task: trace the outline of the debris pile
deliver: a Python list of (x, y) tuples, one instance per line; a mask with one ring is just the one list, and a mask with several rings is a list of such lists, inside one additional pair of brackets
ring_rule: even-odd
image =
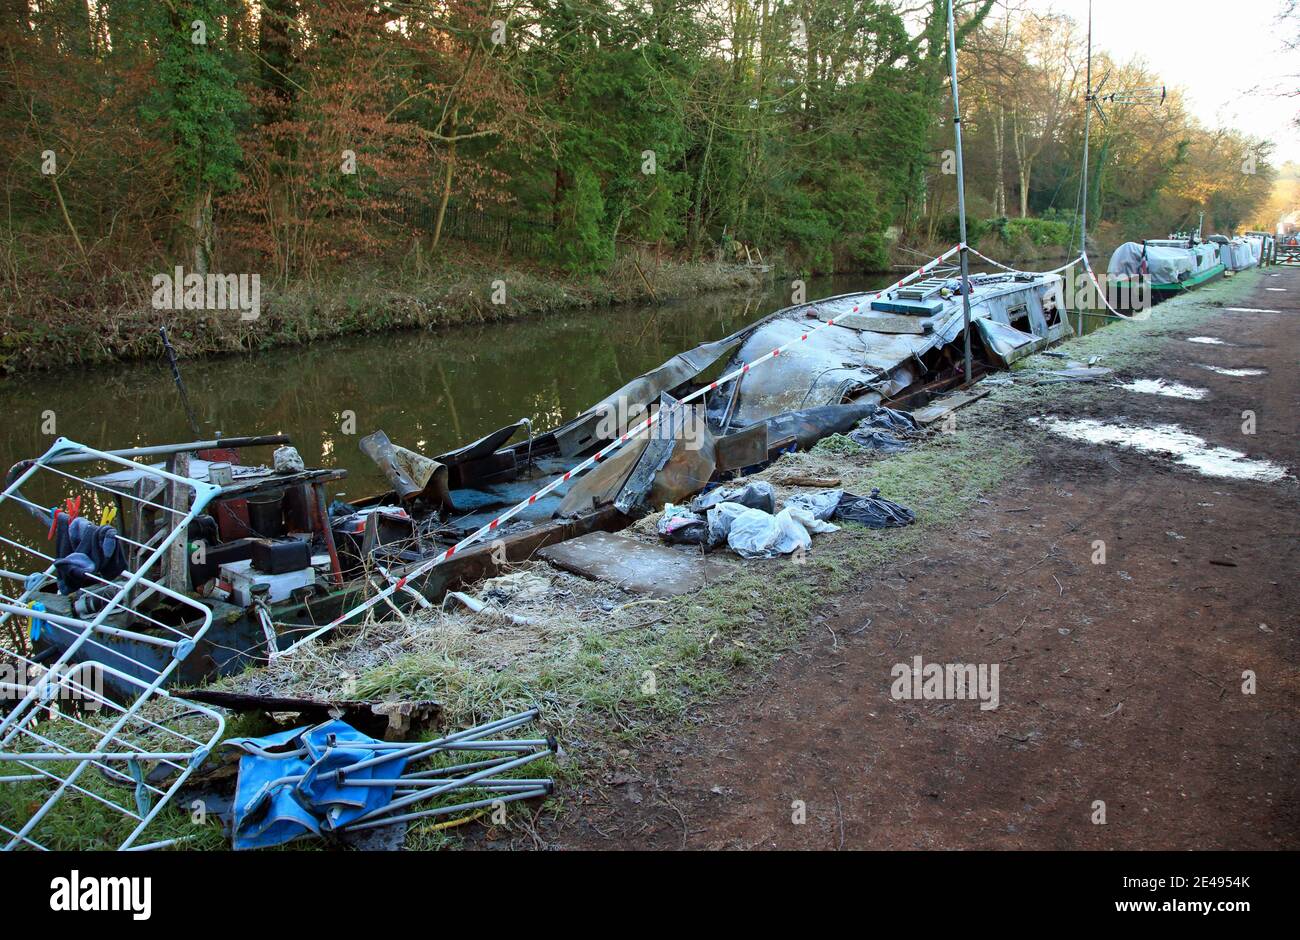
[[(511, 772), (557, 751), (555, 738), (494, 737), (530, 724), (540, 714), (535, 708), (426, 742), (396, 744), (375, 740), (338, 719), (261, 738), (233, 738), (224, 743), (242, 751), (231, 817), (235, 850), (279, 845), (304, 836), (340, 835), (432, 817), (475, 811), (514, 801), (546, 796), (553, 790), (553, 779), (510, 777)], [(443, 802), (453, 792), (464, 799)]]

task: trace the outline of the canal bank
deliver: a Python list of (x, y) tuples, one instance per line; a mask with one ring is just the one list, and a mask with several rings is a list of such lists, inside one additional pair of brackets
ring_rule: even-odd
[[(366, 267), (280, 286), (270, 276), (218, 274), (191, 290), (185, 272), (119, 272), (81, 290), (83, 296), (73, 302), (32, 306), (36, 301), (14, 292), (0, 313), (0, 375), (17, 375), (159, 358), (163, 352), (157, 329), (166, 326), (179, 355), (185, 359), (301, 347), (340, 337), (478, 325), (542, 317), (620, 304), (661, 303), (717, 292), (760, 291), (768, 278), (759, 266), (705, 262), (660, 261), (624, 256), (602, 274), (575, 274), (464, 251), (413, 271), (399, 261), (388, 268)], [(235, 291), (216, 282), (228, 277), (244, 280)]]
[[(750, 295), (756, 307), (773, 295), (789, 303), (793, 284), (802, 282), (807, 296), (816, 298), (818, 285), (883, 286), (893, 280), (887, 272), (805, 276), (770, 265), (675, 261), (650, 254), (625, 254), (604, 273), (584, 275), (463, 250), (446, 260), (423, 262), (417, 271), (399, 261), (385, 268), (366, 267), (284, 285), (258, 274), (256, 297), (245, 297), (247, 311), (232, 301), (221, 309), (205, 309), (209, 296), (205, 282), (200, 299), (187, 300), (174, 272), (119, 272), (69, 293), (80, 295), (70, 302), (54, 303), (12, 291), (0, 307), (0, 398), (7, 382), (95, 367), (114, 372), (163, 359), (158, 330), (164, 326), (188, 373), (194, 362), (292, 349), (309, 350), (333, 340), (346, 355), (348, 342), (366, 336), (386, 337), (400, 347), (404, 336), (419, 331), (441, 336), (490, 327), (632, 309), (648, 314), (655, 309), (719, 297), (734, 305), (740, 295)], [(1006, 256), (1009, 262), (1038, 268), (1065, 255), (1054, 249), (1036, 249)], [(911, 271), (916, 257), (931, 257), (948, 247), (946, 243), (929, 252), (896, 246), (894, 268)], [(242, 292), (249, 295), (252, 275), (245, 272)], [(157, 293), (155, 278), (165, 277), (167, 290)], [(244, 296), (236, 289), (227, 299)]]

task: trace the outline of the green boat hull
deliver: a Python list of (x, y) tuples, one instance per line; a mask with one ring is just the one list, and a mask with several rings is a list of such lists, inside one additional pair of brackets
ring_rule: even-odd
[(1224, 275), (1226, 269), (1221, 263), (1210, 268), (1178, 282), (1152, 284), (1151, 289), (1154, 295), (1166, 297), (1199, 287)]

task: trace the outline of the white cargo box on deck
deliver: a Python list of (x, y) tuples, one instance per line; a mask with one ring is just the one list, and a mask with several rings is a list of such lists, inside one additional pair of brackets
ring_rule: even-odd
[(308, 567), (295, 571), (278, 574), (269, 574), (253, 569), (251, 559), (221, 565), (220, 570), (220, 580), (230, 586), (231, 602), (238, 606), (245, 607), (251, 605), (255, 587), (265, 585), (267, 589), (266, 600), (273, 603), (289, 599), (293, 590), (314, 585), (317, 573), (314, 567)]

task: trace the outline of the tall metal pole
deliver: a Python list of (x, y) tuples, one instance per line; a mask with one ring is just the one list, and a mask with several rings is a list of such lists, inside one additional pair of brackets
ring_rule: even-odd
[(955, 25), (954, 0), (948, 0), (948, 30), (950, 73), (953, 103), (953, 118), (955, 139), (957, 187), (959, 215), (961, 282), (963, 308), (965, 384), (970, 385), (972, 378), (970, 292), (965, 196), (964, 191), (964, 170), (960, 108), (957, 69), (957, 50), (955, 36)]
[[(1092, 24), (1092, 4), (1089, 0), (1088, 12), (1086, 84), (1085, 105), (1085, 131), (1083, 147), (1082, 172), (1082, 208), (1080, 224), (1080, 242), (1081, 254), (1087, 255), (1086, 239), (1087, 235), (1087, 210), (1089, 198), (1088, 178), (1089, 166), (1090, 121), (1093, 108), (1091, 80)], [(1083, 308), (1081, 303), (1078, 309), (1078, 334), (1083, 335)]]
[(180, 372), (174, 348), (171, 343), (164, 325), (159, 331), (175, 384), (179, 392), (191, 430), (197, 439), (201, 434), (194, 412), (191, 406), (187, 390)]

